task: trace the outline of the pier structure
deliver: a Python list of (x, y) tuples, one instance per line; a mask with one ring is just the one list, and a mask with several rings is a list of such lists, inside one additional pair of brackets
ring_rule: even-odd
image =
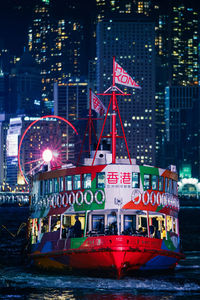
[(0, 192), (0, 206), (5, 206), (9, 205), (18, 206), (28, 206), (29, 204), (29, 193), (25, 192), (22, 193), (22, 192), (15, 193), (11, 192)]

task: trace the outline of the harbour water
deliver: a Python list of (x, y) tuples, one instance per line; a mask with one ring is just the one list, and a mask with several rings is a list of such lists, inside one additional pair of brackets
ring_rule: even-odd
[[(187, 208), (181, 208), (180, 215), (180, 229), (182, 233), (183, 247), (186, 258), (178, 264), (176, 270), (172, 272), (162, 273), (135, 274), (133, 277), (126, 277), (119, 280), (106, 278), (92, 277), (75, 275), (47, 274), (34, 270), (30, 265), (23, 260), (22, 253), (19, 249), (19, 243), (23, 244), (24, 233), (22, 228), (21, 235), (9, 237), (9, 233), (5, 231), (1, 231), (0, 238), (1, 243), (0, 248), (0, 300), (9, 299), (28, 299), (32, 300), (43, 299), (110, 299), (116, 300), (121, 299), (148, 300), (171, 300), (178, 299), (193, 300), (200, 299), (200, 255), (199, 246), (200, 236), (199, 231), (200, 208)], [(0, 218), (1, 222), (15, 217), (15, 221), (11, 222), (13, 225), (9, 228), (12, 232), (19, 216), (16, 210), (0, 208)], [(27, 212), (25, 208), (21, 214), (20, 221), (25, 221)]]

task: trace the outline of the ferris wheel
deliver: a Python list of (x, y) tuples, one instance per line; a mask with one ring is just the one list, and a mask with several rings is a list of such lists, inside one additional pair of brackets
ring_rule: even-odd
[(77, 140), (76, 136), (78, 135), (77, 131), (73, 125), (67, 120), (59, 116), (51, 115), (47, 115), (30, 122), (24, 132), (19, 143), (18, 154), (18, 160), (19, 170), (23, 179), (25, 184), (28, 184), (31, 176), (40, 171), (44, 169), (44, 165), (50, 166), (52, 170), (52, 168), (59, 168), (66, 164), (75, 163), (76, 159), (76, 146)]

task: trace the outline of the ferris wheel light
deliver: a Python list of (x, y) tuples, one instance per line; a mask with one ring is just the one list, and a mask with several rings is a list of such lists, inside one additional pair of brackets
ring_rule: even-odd
[(45, 150), (44, 151), (42, 155), (44, 162), (48, 163), (49, 162), (52, 160), (53, 156), (52, 152), (50, 151), (52, 150), (47, 149)]
[(59, 155), (60, 154), (56, 151), (53, 151), (53, 155), (56, 159)]

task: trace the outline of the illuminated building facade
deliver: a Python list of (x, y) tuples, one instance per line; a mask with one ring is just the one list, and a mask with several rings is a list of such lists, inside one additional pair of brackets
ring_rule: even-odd
[(72, 135), (72, 131), (68, 127), (69, 131), (67, 133), (65, 144), (66, 142), (66, 149), (69, 148), (69, 158), (74, 164), (77, 160), (77, 157), (80, 151), (80, 141), (83, 137), (84, 132), (85, 130), (86, 124), (80, 127), (80, 123), (79, 118), (86, 118), (88, 111), (88, 84), (86, 80), (81, 81), (78, 78), (65, 83), (60, 84), (56, 83), (54, 85), (54, 111), (55, 115), (57, 115), (66, 119), (74, 125), (77, 129), (79, 134), (75, 140), (75, 135)]
[(170, 71), (169, 85), (180, 85), (184, 86), (193, 85), (198, 85), (198, 75), (199, 71), (198, 60), (199, 55), (198, 51), (198, 47), (199, 39), (198, 34), (199, 30), (198, 27), (199, 14), (193, 9), (189, 8), (182, 4), (180, 4), (180, 1), (174, 1), (171, 4), (170, 17), (170, 21), (168, 25), (170, 26), (170, 33), (169, 40), (171, 41), (169, 49), (170, 58), (169, 63)]
[(3, 112), (5, 112), (5, 98), (6, 92), (5, 81), (5, 77), (3, 72), (1, 68), (0, 69), (0, 113)]
[(132, 15), (136, 13), (141, 14), (148, 16), (150, 15), (153, 8), (152, 1), (145, 0), (132, 0), (134, 1), (126, 0), (123, 1), (119, 0), (96, 0), (96, 10), (97, 22), (99, 22), (109, 17), (115, 17), (121, 15), (128, 15), (132, 14)]
[(43, 1), (41, 4), (36, 6), (34, 10), (34, 15), (31, 28), (29, 30), (29, 50), (40, 67), (42, 86), (42, 98), (45, 103), (45, 105), (50, 111), (53, 107), (53, 86), (54, 82), (62, 83), (67, 78), (74, 76), (80, 77), (82, 70), (86, 64), (84, 57), (80, 55), (83, 51), (84, 43), (83, 30), (83, 26), (80, 21), (69, 18), (52, 18), (52, 7), (48, 1)]
[(36, 6), (34, 10), (34, 14), (31, 28), (29, 28), (28, 39), (29, 50), (36, 62), (40, 67), (40, 71), (42, 78), (42, 98), (44, 101), (48, 101), (48, 92), (49, 76), (50, 60), (49, 62), (50, 56), (50, 43), (49, 45), (51, 29), (50, 20), (49, 6), (49, 2), (44, 2)]
[(41, 101), (40, 103), (41, 95), (41, 79), (38, 67), (31, 56), (29, 52), (24, 52), (19, 62), (16, 63), (15, 68), (13, 68), (9, 76), (9, 94), (10, 112), (15, 113), (25, 113), (31, 115), (36, 115), (36, 113), (41, 114)]
[(166, 105), (165, 112), (166, 134), (167, 141), (166, 148), (164, 158), (167, 165), (171, 164), (176, 164), (181, 176), (182, 169), (186, 166), (190, 167), (191, 171), (191, 177), (200, 178), (200, 168), (199, 164), (200, 152), (200, 122), (199, 118), (200, 112), (200, 88), (195, 86), (191, 87), (178, 86), (166, 87), (165, 104)]
[(7, 123), (5, 119), (5, 113), (0, 114), (0, 167), (1, 165), (0, 172), (0, 186), (4, 181), (5, 183), (6, 177), (6, 140), (7, 126), (8, 128)]
[(18, 170), (18, 154), (19, 138), (21, 134), (22, 124), (22, 119), (19, 117), (15, 118), (11, 118), (9, 124), (9, 128), (7, 132), (6, 149), (7, 149), (6, 153), (7, 167), (7, 176), (6, 180), (7, 182), (10, 186), (14, 186), (17, 184)]
[[(155, 69), (154, 24), (148, 21), (138, 19), (134, 21), (125, 22), (121, 21), (117, 22), (105, 21), (100, 22), (97, 26), (97, 88), (98, 92), (104, 92), (112, 83), (112, 56), (116, 56), (116, 61), (137, 81), (142, 88), (141, 90), (122, 87), (118, 86), (124, 91), (133, 94), (130, 96), (118, 98), (118, 102), (127, 140), (132, 157), (136, 158), (138, 163), (155, 164)], [(118, 145), (117, 153), (119, 157), (124, 157), (128, 155), (124, 151), (124, 145), (121, 141)], [(106, 107), (108, 104), (108, 99), (102, 99)], [(109, 129), (107, 126), (106, 132), (108, 133)]]
[(80, 81), (78, 78), (74, 80), (73, 79), (67, 83), (60, 83), (62, 84), (56, 83), (54, 85), (54, 111), (55, 115), (56, 115), (66, 118), (68, 121), (73, 122), (77, 120), (78, 118), (83, 117), (82, 112), (82, 111), (88, 107), (88, 84), (86, 80), (84, 80)]
[[(186, 87), (198, 85), (199, 63), (199, 52), (198, 48), (199, 38), (199, 33), (198, 24), (199, 14), (193, 9), (183, 4), (179, 1), (169, 1), (166, 5), (166, 11), (159, 11), (157, 18), (155, 29), (156, 31), (156, 38), (155, 42), (157, 58), (156, 81), (156, 150), (157, 154), (156, 161), (161, 166), (167, 152), (165, 140), (166, 139), (165, 128), (166, 127), (165, 120), (165, 87), (169, 86), (170, 87), (184, 86)], [(183, 103), (185, 101), (183, 95)]]

